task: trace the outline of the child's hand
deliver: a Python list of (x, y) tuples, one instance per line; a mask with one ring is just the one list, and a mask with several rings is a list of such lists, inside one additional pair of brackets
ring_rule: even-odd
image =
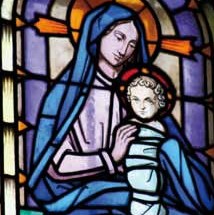
[(116, 134), (114, 145), (114, 147), (112, 151), (112, 156), (115, 162), (119, 162), (122, 160), (126, 153), (128, 149), (129, 144), (133, 139), (134, 141), (135, 137), (134, 133), (137, 131), (137, 127), (135, 125), (127, 124), (128, 125), (123, 125), (117, 129)]

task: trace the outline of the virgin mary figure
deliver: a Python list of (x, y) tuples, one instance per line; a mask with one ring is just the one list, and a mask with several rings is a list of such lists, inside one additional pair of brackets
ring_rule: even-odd
[[(114, 89), (114, 81), (120, 71), (135, 65), (144, 65), (149, 63), (144, 28), (136, 13), (128, 8), (115, 3), (106, 3), (94, 9), (86, 16), (74, 59), (67, 67), (50, 90), (46, 95), (39, 115), (37, 131), (35, 136), (32, 166), (32, 171), (29, 177), (29, 188), (35, 201), (49, 213), (68, 214), (125, 214), (129, 203), (129, 189), (126, 181), (121, 173), (121, 164), (129, 144), (133, 139), (137, 128), (130, 125), (119, 125), (122, 120), (124, 113)], [(168, 136), (178, 140), (173, 148), (170, 142), (164, 143), (160, 153), (160, 162), (165, 174), (165, 184), (163, 200), (172, 215), (188, 213), (207, 214), (214, 210), (214, 188), (212, 179), (205, 166), (193, 154), (189, 155), (189, 144), (185, 137), (179, 130), (178, 126), (172, 116), (167, 116), (163, 120), (168, 132)], [(118, 128), (114, 135), (114, 127)]]

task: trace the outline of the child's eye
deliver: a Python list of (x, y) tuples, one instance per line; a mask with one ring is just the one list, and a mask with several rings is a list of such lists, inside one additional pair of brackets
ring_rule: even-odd
[(131, 101), (136, 101), (134, 102), (140, 101), (140, 99), (135, 97), (131, 99), (133, 100)]
[(153, 104), (154, 103), (152, 99), (148, 98), (144, 99), (151, 104)]

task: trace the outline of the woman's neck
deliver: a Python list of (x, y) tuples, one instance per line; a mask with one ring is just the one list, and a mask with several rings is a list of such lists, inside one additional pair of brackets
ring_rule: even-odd
[(98, 65), (101, 71), (108, 77), (112, 79), (115, 79), (118, 75), (119, 73), (122, 69), (122, 65), (120, 66), (114, 67), (111, 65), (104, 59), (100, 56), (99, 58)]

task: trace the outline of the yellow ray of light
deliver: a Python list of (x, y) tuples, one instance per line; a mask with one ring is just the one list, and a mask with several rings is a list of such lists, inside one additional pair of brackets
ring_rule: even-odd
[(180, 54), (186, 56), (191, 56), (193, 49), (192, 45), (192, 41), (188, 39), (177, 39), (169, 38), (167, 39), (163, 39), (161, 42), (161, 48), (164, 50)]
[(37, 29), (40, 33), (49, 34), (59, 34), (66, 35), (68, 34), (68, 30), (66, 25), (58, 20), (53, 20), (49, 18), (47, 18), (39, 17), (37, 22), (33, 23), (34, 27), (38, 28)]

